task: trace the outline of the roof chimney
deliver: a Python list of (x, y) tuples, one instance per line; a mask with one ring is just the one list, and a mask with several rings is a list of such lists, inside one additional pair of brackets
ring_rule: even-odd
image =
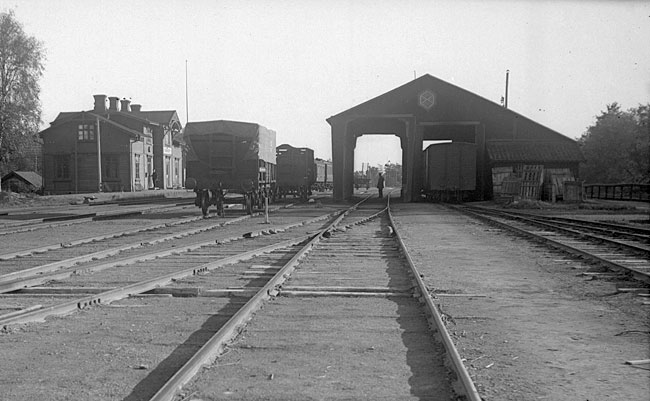
[(106, 102), (107, 96), (105, 95), (100, 94), (98, 95), (93, 95), (94, 99), (94, 112), (100, 113), (104, 113), (107, 111)]
[(131, 101), (125, 98), (121, 100), (120, 99), (121, 106), (121, 110), (119, 111), (126, 112), (130, 112), (130, 105)]
[(109, 105), (109, 110), (112, 111), (117, 111), (118, 109), (118, 104), (119, 98), (117, 97), (111, 96), (113, 97), (109, 97), (110, 107)]
[(141, 105), (139, 104), (132, 104), (131, 107), (131, 112), (141, 112)]

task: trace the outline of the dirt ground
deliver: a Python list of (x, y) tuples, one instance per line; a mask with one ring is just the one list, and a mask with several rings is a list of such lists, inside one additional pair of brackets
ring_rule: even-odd
[(86, 198), (91, 198), (97, 201), (108, 201), (134, 198), (160, 196), (175, 197), (192, 197), (194, 192), (187, 190), (156, 190), (154, 191), (128, 192), (117, 192), (95, 193), (80, 194), (58, 195), (50, 195), (42, 196), (31, 193), (17, 193), (5, 191), (0, 191), (0, 210), (15, 209), (26, 207), (38, 207), (53, 206), (76, 205), (83, 205)]
[(441, 206), (431, 205), (400, 204), (395, 206), (395, 216), (406, 243), (431, 292), (437, 296), (436, 302), (483, 400), (647, 400), (650, 396), (650, 365), (628, 366), (624, 361), (650, 358), (650, 308), (636, 295), (617, 292), (617, 287), (630, 287), (638, 284), (616, 280), (595, 279), (582, 275), (590, 266), (559, 253), (553, 252), (461, 215), (451, 214)]
[[(429, 204), (395, 204), (394, 216), (415, 262), (433, 294), (472, 378), (485, 401), (570, 400), (648, 400), (650, 395), (650, 365), (628, 366), (624, 361), (650, 358), (650, 306), (642, 305), (640, 298), (630, 293), (618, 293), (616, 289), (634, 284), (610, 279), (594, 279), (581, 274), (592, 266), (530, 243), (461, 215), (451, 214), (440, 206)], [(80, 313), (64, 318), (53, 318), (48, 324), (35, 323), (0, 332), (0, 338), (4, 346), (23, 350), (31, 340), (41, 344), (17, 362), (5, 360), (11, 367), (11, 374), (0, 374), (0, 398), (20, 394), (20, 386), (43, 387), (43, 394), (56, 389), (51, 399), (125, 399), (136, 400), (142, 386), (128, 387), (130, 382), (152, 382), (152, 372), (160, 371), (161, 358), (145, 356), (142, 351), (145, 345), (132, 341), (133, 332), (145, 330), (151, 333), (147, 344), (159, 348), (160, 355), (165, 355), (189, 336), (180, 327), (198, 331), (214, 306), (206, 304), (204, 311), (188, 310), (177, 302), (170, 302), (168, 327), (152, 327), (148, 304), (163, 300), (130, 299), (102, 309), (105, 315), (126, 306), (143, 321), (106, 324), (103, 315), (89, 321), (90, 314)], [(642, 220), (648, 209), (614, 205), (603, 208), (545, 210), (549, 214), (580, 214), (592, 219)], [(29, 372), (34, 360), (53, 362), (51, 374), (35, 379)], [(94, 372), (98, 361), (119, 359), (120, 371)], [(90, 373), (82, 377), (67, 375), (65, 367), (69, 362)], [(124, 389), (102, 381), (102, 375), (124, 377)], [(13, 200), (13, 205), (31, 205), (31, 200)], [(8, 207), (0, 198), (0, 208)]]

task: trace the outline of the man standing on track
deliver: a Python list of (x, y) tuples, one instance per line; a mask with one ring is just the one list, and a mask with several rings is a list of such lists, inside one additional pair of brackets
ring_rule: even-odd
[(383, 198), (384, 179), (384, 178), (380, 172), (378, 176), (377, 186), (379, 194), (379, 199)]

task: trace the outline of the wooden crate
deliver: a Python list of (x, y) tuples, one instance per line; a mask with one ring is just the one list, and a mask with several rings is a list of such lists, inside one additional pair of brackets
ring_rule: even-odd
[(541, 197), (541, 190), (544, 178), (544, 169), (543, 165), (523, 165), (521, 173), (522, 178), (520, 194), (521, 198), (524, 199), (539, 200)]

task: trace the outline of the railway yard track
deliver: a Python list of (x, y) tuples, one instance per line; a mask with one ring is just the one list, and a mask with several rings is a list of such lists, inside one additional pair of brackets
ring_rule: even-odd
[[(515, 213), (491, 209), (474, 207), (462, 207), (457, 209), (495, 225), (516, 233), (544, 243), (550, 246), (580, 257), (606, 268), (611, 272), (629, 276), (645, 284), (650, 284), (650, 230), (645, 228), (600, 222), (594, 222), (577, 219), (561, 218), (551, 218), (531, 214)], [(593, 274), (607, 274), (602, 272), (589, 272)]]
[(25, 209), (11, 209), (0, 211), (1, 220), (0, 224), (0, 237), (23, 232), (29, 232), (47, 228), (53, 228), (85, 223), (92, 221), (102, 221), (131, 216), (136, 216), (155, 211), (183, 209), (188, 205), (192, 204), (192, 200), (182, 199), (171, 199), (163, 198), (152, 204), (143, 203), (144, 201), (103, 202), (95, 204), (89, 204), (82, 207), (76, 206), (65, 207), (61, 206), (48, 206)]
[[(580, 247), (580, 258), (571, 264), (580, 274), (597, 282), (561, 278), (558, 285), (575, 290), (615, 282), (626, 302), (645, 303), (647, 267), (647, 234), (623, 227), (597, 225), (598, 245), (583, 245), (588, 223), (552, 220), (566, 229), (563, 234), (551, 233), (547, 217), (534, 222), (462, 207), (468, 217), (444, 206), (396, 204), (394, 210), (375, 198), (350, 206), (315, 203), (274, 208), (270, 214), (245, 215), (241, 210), (226, 211), (226, 217), (201, 218), (195, 209), (176, 205), (111, 220), (74, 219), (75, 225), (32, 221), (32, 230), (5, 232), (0, 250), (0, 355), (8, 369), (0, 378), (3, 399), (42, 400), (302, 400), (306, 399), (477, 400), (570, 399), (600, 390), (629, 399), (646, 388), (620, 390), (598, 380), (595, 385), (574, 367), (576, 358), (563, 360), (573, 371), (569, 377), (558, 373), (558, 363), (540, 362), (563, 347), (563, 329), (572, 333), (572, 338), (587, 337), (565, 321), (550, 322), (552, 336), (541, 335), (538, 319), (552, 320), (559, 310), (569, 314), (577, 312), (559, 305), (547, 311), (546, 290), (531, 298), (529, 276), (547, 277), (518, 266), (506, 263), (495, 229), (481, 223), (489, 220), (499, 230), (516, 225), (517, 238), (545, 235), (555, 248)], [(592, 355), (627, 351), (636, 356), (647, 343), (629, 337), (649, 329), (643, 322), (628, 321), (619, 312), (613, 322), (617, 344), (601, 345), (593, 339), (586, 341)], [(516, 245), (541, 253), (541, 263), (570, 263), (554, 251), (538, 251), (535, 245)], [(642, 384), (648, 374), (635, 376), (615, 368), (612, 377)], [(601, 309), (579, 298), (581, 313)], [(506, 295), (524, 282), (524, 298)], [(536, 380), (539, 375), (559, 389), (555, 393)], [(616, 235), (616, 245), (605, 248), (603, 236)], [(607, 260), (586, 259), (588, 250)], [(593, 320), (584, 321), (585, 331), (593, 332)], [(488, 244), (473, 241), (483, 233)], [(501, 277), (503, 269), (511, 269), (509, 279)], [(530, 369), (528, 379), (516, 377)]]
[[(444, 363), (445, 347), (434, 340), (428, 321), (442, 323), (430, 300), (427, 312), (426, 289), (418, 302), (417, 280), (402, 252), (385, 207), (377, 203), (352, 209), (340, 216), (340, 209), (313, 208), (296, 211), (289, 209), (273, 214), (273, 224), (252, 223), (246, 216), (214, 219), (181, 218), (147, 226), (137, 219), (139, 227), (71, 241), (64, 246), (32, 247), (26, 242), (24, 250), (3, 254), (0, 275), (0, 323), (6, 335), (16, 329), (40, 337), (39, 324), (64, 335), (60, 344), (48, 343), (60, 335), (40, 339), (37, 352), (56, 357), (64, 375), (85, 382), (77, 395), (84, 399), (181, 400), (189, 393), (241, 399), (306, 399), (321, 391), (339, 391), (343, 397), (367, 398), (376, 393), (396, 399), (432, 399), (453, 397), (452, 375)], [(57, 393), (26, 382), (12, 388), (22, 399), (36, 399), (44, 394), (57, 400)], [(74, 372), (68, 358), (58, 358), (79, 348), (76, 358), (99, 361), (92, 371)], [(372, 367), (374, 374), (362, 382), (349, 376), (347, 370), (339, 370), (342, 360), (360, 369)], [(218, 358), (217, 365), (235, 367), (220, 374), (217, 387), (201, 368)], [(456, 354), (457, 373), (452, 374), (476, 398), (475, 389)], [(247, 362), (254, 371), (266, 372), (256, 377), (260, 385), (251, 387), (239, 369)], [(124, 347), (139, 355), (124, 372)], [(312, 373), (304, 375), (298, 386), (294, 375), (307, 368), (310, 360)], [(69, 325), (84, 327), (84, 333), (72, 333)], [(280, 353), (290, 355), (283, 360), (268, 361)], [(239, 362), (233, 366), (227, 360), (236, 354)], [(244, 329), (245, 324), (257, 310), (254, 320)], [(112, 332), (117, 326), (129, 330)], [(130, 337), (129, 346), (124, 345), (125, 337)], [(54, 382), (68, 381), (53, 376)], [(453, 346), (447, 335), (447, 345)]]

